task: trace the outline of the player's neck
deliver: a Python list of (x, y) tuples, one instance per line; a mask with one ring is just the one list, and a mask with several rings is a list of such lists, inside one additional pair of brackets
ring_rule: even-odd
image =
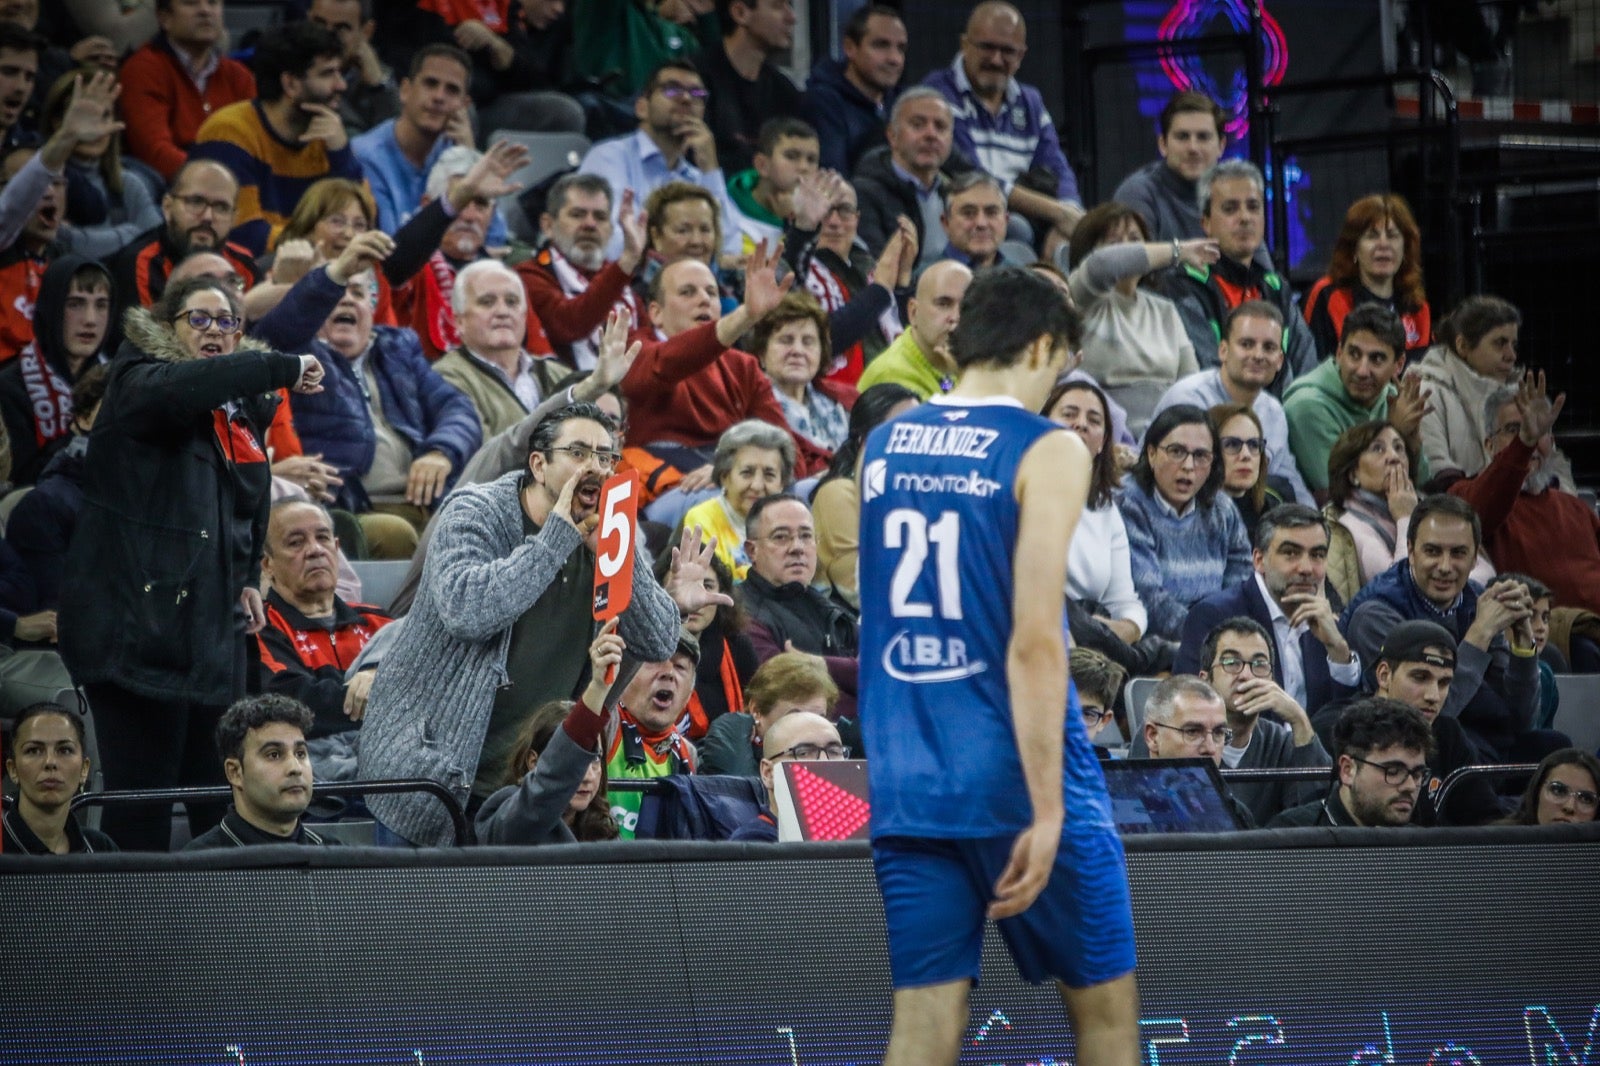
[(1029, 400), (1037, 394), (1043, 399), (1037, 383), (1040, 373), (1036, 368), (1031, 370), (1025, 365), (1020, 364), (1002, 368), (980, 365), (966, 368), (949, 394), (953, 398), (973, 400), (1000, 397), (1008, 397), (1031, 407), (1038, 407), (1037, 403), (1030, 404)]

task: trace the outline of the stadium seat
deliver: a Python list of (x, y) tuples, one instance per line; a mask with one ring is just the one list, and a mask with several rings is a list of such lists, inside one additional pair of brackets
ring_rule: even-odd
[[(529, 162), (511, 175), (509, 181), (520, 184), (524, 192), (544, 179), (561, 171), (577, 168), (592, 142), (580, 134), (565, 132), (529, 132), (505, 130), (494, 132), (489, 139), (490, 146), (505, 140), (526, 146), (529, 151)], [(518, 193), (500, 198), (498, 206), (508, 228), (520, 239), (533, 243), (538, 239), (538, 220), (527, 217), (518, 201)]]
[(1600, 750), (1600, 675), (1558, 674), (1556, 680), (1560, 698), (1559, 707), (1551, 727), (1570, 736), (1574, 746), (1589, 752)]
[(1143, 730), (1145, 705), (1159, 682), (1157, 678), (1133, 678), (1127, 684), (1124, 695), (1128, 719), (1132, 736), (1126, 739), (1131, 743), (1135, 742)]
[(361, 601), (387, 611), (395, 598), (411, 565), (408, 560), (352, 560), (351, 565), (362, 584)]

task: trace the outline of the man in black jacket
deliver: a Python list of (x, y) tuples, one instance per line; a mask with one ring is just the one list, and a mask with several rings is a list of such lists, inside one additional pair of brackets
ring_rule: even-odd
[(954, 117), (949, 104), (937, 89), (921, 86), (902, 93), (892, 109), (886, 133), (888, 144), (867, 151), (861, 158), (853, 178), (859, 201), (859, 235), (874, 255), (881, 251), (897, 228), (900, 215), (910, 219), (915, 227), (920, 251), (917, 263), (919, 268), (941, 259), (945, 254), (946, 240), (942, 224), (944, 192), (950, 178), (972, 167), (953, 148)]
[(1394, 699), (1370, 698), (1350, 703), (1334, 728), (1333, 739), (1337, 784), (1327, 796), (1285, 811), (1268, 823), (1268, 828), (1327, 826), (1393, 827), (1409, 825), (1421, 790), (1431, 771), (1427, 761), (1433, 754), (1433, 739), (1422, 713)]
[(313, 798), (313, 775), (305, 734), (311, 728), (313, 715), (305, 705), (283, 695), (265, 694), (246, 698), (233, 704), (217, 723), (216, 739), (225, 774), (233, 794), (233, 803), (220, 824), (190, 841), (184, 850), (193, 851), (272, 844), (324, 845), (329, 842), (302, 824), (301, 818)]
[(798, 497), (786, 493), (766, 497), (753, 504), (746, 519), (747, 552), (752, 565), (738, 592), (750, 622), (747, 634), (761, 662), (789, 649), (820, 657), (841, 693), (838, 717), (854, 718), (857, 671), (858, 624), (855, 614), (847, 607), (812, 586), (817, 564), (814, 524), (809, 508)]

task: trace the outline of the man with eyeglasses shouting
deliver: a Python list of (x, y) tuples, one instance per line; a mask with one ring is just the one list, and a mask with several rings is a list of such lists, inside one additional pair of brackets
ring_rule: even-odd
[(633, 189), (633, 203), (643, 204), (652, 191), (672, 181), (684, 181), (706, 188), (717, 202), (722, 214), (723, 253), (738, 257), (743, 240), (736, 213), (727, 192), (725, 176), (719, 162), (716, 142), (705, 120), (709, 95), (699, 71), (685, 60), (672, 60), (661, 65), (650, 77), (634, 103), (639, 126), (636, 132), (596, 143), (582, 161), (579, 172), (604, 177), (616, 194), (611, 205), (613, 228), (605, 248), (605, 259), (619, 259), (623, 252), (623, 229), (618, 218), (622, 207), (621, 190)]
[[(502, 782), (504, 756), (534, 710), (551, 699), (574, 699), (587, 681), (600, 486), (618, 463), (620, 443), (615, 423), (593, 403), (573, 403), (546, 416), (532, 431), (526, 467), (487, 483), (463, 486), (448, 498), (434, 524), (429, 557), (404, 627), (387, 653), (371, 690), (363, 723), (359, 768), (360, 779), (432, 777), (446, 785), (471, 814)], [(707, 589), (713, 547), (691, 532), (674, 552), (665, 590), (643, 560), (636, 560), (632, 600), (617, 626), (632, 662), (669, 662), (678, 648), (681, 619), (709, 604), (731, 604), (730, 598)], [(452, 840), (451, 827), (437, 804), (418, 794), (373, 797), (369, 805), (377, 818), (376, 843), (392, 846), (439, 846)]]
[[(1213, 628), (1201, 649), (1199, 676), (1211, 684), (1224, 701), (1227, 725), (1233, 734), (1220, 749), (1221, 765), (1232, 769), (1327, 767), (1332, 763), (1304, 708), (1273, 680), (1274, 658), (1268, 631), (1251, 618), (1233, 617)], [(1264, 824), (1288, 807), (1316, 798), (1323, 790), (1319, 783), (1272, 781), (1241, 781), (1229, 786), (1238, 800), (1249, 808), (1256, 825)]]
[(779, 719), (767, 732), (763, 741), (760, 775), (767, 792), (769, 806), (764, 806), (755, 818), (734, 830), (729, 839), (733, 841), (760, 842), (777, 842), (778, 835), (775, 817), (769, 808), (774, 794), (774, 778), (780, 762), (849, 759), (852, 749), (841, 742), (839, 731), (825, 716), (809, 711), (794, 711)]
[(1288, 482), (1298, 503), (1312, 504), (1313, 494), (1301, 475), (1289, 444), (1288, 422), (1281, 401), (1268, 390), (1283, 367), (1284, 316), (1276, 306), (1264, 300), (1248, 300), (1227, 314), (1218, 348), (1219, 367), (1201, 370), (1177, 380), (1160, 398), (1150, 417), (1175, 404), (1191, 404), (1203, 408), (1236, 403), (1250, 406), (1262, 426), (1262, 439), (1222, 438), (1223, 453), (1231, 463), (1244, 446), (1263, 454), (1269, 473)]
[(1433, 752), (1433, 738), (1423, 714), (1406, 704), (1387, 698), (1366, 698), (1350, 705), (1334, 728), (1337, 785), (1324, 797), (1283, 812), (1268, 824), (1268, 828), (1332, 826), (1392, 827), (1409, 825), (1422, 788), (1432, 774), (1428, 761)]
[(1265, 514), (1254, 532), (1253, 579), (1214, 592), (1193, 605), (1186, 616), (1174, 665), (1175, 672), (1201, 672), (1208, 666), (1201, 647), (1220, 622), (1239, 615), (1254, 620), (1268, 635), (1273, 680), (1296, 704), (1312, 714), (1331, 701), (1355, 696), (1361, 680), (1361, 662), (1338, 626), (1335, 605), (1330, 601), (1325, 579), (1329, 538), (1328, 522), (1317, 510), (1298, 504), (1282, 504)]

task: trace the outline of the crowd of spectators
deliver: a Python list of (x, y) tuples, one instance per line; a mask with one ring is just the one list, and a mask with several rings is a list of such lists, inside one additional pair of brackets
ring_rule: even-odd
[[(6, 850), (164, 849), (171, 826), (160, 808), (111, 807), (102, 833), (80, 828), (66, 807), (89, 778), (92, 739), (107, 789), (228, 783), (233, 805), (190, 810), (194, 847), (327, 842), (308, 820), (314, 781), (429, 777), (455, 793), (485, 842), (544, 843), (633, 837), (641, 794), (608, 783), (694, 774), (750, 777), (757, 797), (736, 839), (776, 839), (770, 795), (777, 764), (859, 751), (857, 687), (859, 458), (866, 435), (957, 380), (948, 345), (973, 276), (1002, 264), (1039, 270), (1082, 320), (1082, 348), (1040, 412), (1083, 439), (1093, 457), (1093, 485), (1066, 565), (1073, 675), (1090, 736), (1117, 725), (1130, 758), (1207, 757), (1234, 769), (1327, 767), (1328, 781), (1241, 781), (1229, 798), (1244, 825), (1538, 823), (1595, 818), (1598, 764), (1555, 729), (1558, 672), (1600, 673), (1600, 520), (1553, 439), (1564, 401), (1517, 358), (1518, 308), (1484, 294), (1434, 316), (1421, 277), (1422, 232), (1401, 197), (1377, 192), (1351, 205), (1324, 276), (1301, 301), (1265, 247), (1264, 176), (1231, 152), (1218, 104), (1184, 91), (1159, 113), (1153, 158), (1100, 204), (1085, 204), (1043, 96), (1019, 78), (1028, 25), (1004, 0), (977, 3), (947, 65), (907, 71), (910, 24), (896, 7), (863, 5), (802, 86), (776, 65), (795, 42), (793, 0), (441, 0), (375, 9), (369, 0), (285, 0), (286, 21), (231, 39), (222, 0), (155, 0), (110, 21), (80, 5), (10, 4), (0, 37), (0, 477), (12, 486), (0, 508), (0, 716), (8, 723)], [(591, 619), (602, 482), (619, 469), (638, 474), (642, 509), (631, 603), (604, 628)], [(444, 810), (425, 795), (371, 795), (378, 844), (427, 846), (452, 839)], [(1484, 784), (1439, 807), (1439, 780), (1480, 762), (1541, 764), (1520, 807)], [(531, 190), (515, 180), (530, 151), (502, 131), (585, 134), (591, 146)], [(411, 564), (392, 603), (367, 603), (351, 559)], [(1133, 717), (1124, 694), (1135, 678), (1165, 678)], [(76, 685), (95, 729), (51, 697)]]

